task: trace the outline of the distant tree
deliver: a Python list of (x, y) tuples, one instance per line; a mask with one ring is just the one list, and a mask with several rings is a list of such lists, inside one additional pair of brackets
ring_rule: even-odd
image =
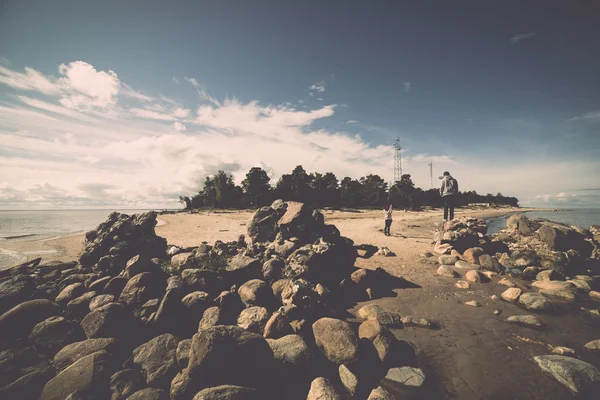
[(312, 179), (310, 175), (308, 175), (302, 166), (298, 165), (292, 172), (291, 176), (292, 190), (292, 195), (294, 200), (301, 202), (309, 202), (312, 197), (312, 192), (311, 183)]
[(360, 178), (360, 183), (362, 187), (362, 201), (363, 205), (368, 206), (383, 206), (387, 199), (387, 183), (378, 175), (373, 175), (371, 174)]
[(354, 180), (349, 177), (345, 177), (340, 183), (340, 187), (341, 205), (348, 207), (360, 207), (362, 204), (362, 196), (363, 192), (361, 183), (357, 180)]
[(179, 202), (183, 204), (184, 204), (185, 210), (189, 210), (192, 208), (192, 204), (191, 199), (187, 196), (180, 196), (179, 198)]
[(323, 175), (318, 172), (311, 174), (311, 182), (313, 201), (315, 205), (320, 207), (327, 206), (333, 206), (339, 204), (339, 194), (338, 181), (336, 177), (333, 173), (329, 172)]
[(242, 182), (242, 188), (245, 199), (245, 203), (251, 207), (260, 207), (269, 204), (271, 195), (272, 189), (269, 183), (270, 179), (266, 172), (261, 167), (252, 167), (246, 175), (246, 177)]

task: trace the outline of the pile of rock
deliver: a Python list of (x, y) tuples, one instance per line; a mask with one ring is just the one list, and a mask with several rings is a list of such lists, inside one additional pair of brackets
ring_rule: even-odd
[(94, 231), (86, 233), (85, 249), (77, 263), (24, 264), (0, 275), (0, 398), (81, 399), (187, 399), (322, 398), (339, 398), (346, 391), (366, 398), (372, 389), (378, 399), (386, 391), (377, 385), (384, 376), (418, 379), (418, 372), (389, 370), (414, 366), (414, 353), (408, 344), (397, 340), (377, 318), (358, 334), (340, 317), (349, 304), (388, 289), (391, 279), (383, 270), (372, 271), (354, 268), (357, 252), (350, 239), (342, 237), (335, 226), (325, 224), (322, 214), (301, 203), (276, 201), (272, 206), (258, 209), (248, 227), (248, 236), (232, 242), (203, 243), (193, 248), (170, 247), (154, 232), (156, 213), (129, 215), (114, 213)]

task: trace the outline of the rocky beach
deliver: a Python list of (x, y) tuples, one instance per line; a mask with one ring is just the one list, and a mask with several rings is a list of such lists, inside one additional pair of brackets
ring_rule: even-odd
[(484, 218), (517, 210), (460, 210), (455, 221), (442, 223), (438, 212), (396, 214), (391, 236), (383, 236), (380, 211), (317, 211), (302, 203), (277, 201), (256, 211), (161, 215), (151, 212), (133, 215), (114, 213), (93, 231), (45, 241), (44, 247), (59, 251), (0, 272), (0, 398), (13, 399), (348, 399), (527, 399), (596, 398), (600, 390), (600, 248), (597, 229), (590, 231), (516, 214), (508, 219), (506, 228), (489, 236)]

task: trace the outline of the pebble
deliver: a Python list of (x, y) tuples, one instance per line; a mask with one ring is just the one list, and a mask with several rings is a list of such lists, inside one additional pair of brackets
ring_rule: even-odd
[(474, 307), (479, 307), (483, 306), (477, 301), (472, 300), (474, 301), (470, 301), (463, 303), (466, 305)]
[(455, 285), (457, 288), (462, 289), (468, 289), (471, 287), (470, 283), (462, 280), (459, 280)]
[(567, 347), (561, 346), (551, 346), (549, 345), (551, 348), (553, 354), (564, 355), (575, 355), (575, 351), (572, 349)]
[(538, 318), (532, 315), (517, 315), (506, 318), (506, 322), (515, 324), (528, 327), (537, 328), (542, 328), (544, 325)]
[(494, 315), (500, 315), (502, 312), (502, 310), (500, 309), (494, 309), (493, 312)]
[(421, 369), (410, 367), (399, 367), (395, 368), (390, 368), (385, 378), (398, 383), (402, 384), (406, 386), (416, 387), (420, 387), (424, 384), (425, 380), (425, 376)]

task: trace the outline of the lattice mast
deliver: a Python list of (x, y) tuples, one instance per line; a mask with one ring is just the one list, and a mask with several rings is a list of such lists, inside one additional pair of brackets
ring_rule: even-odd
[(428, 165), (429, 166), (430, 180), (430, 188), (432, 189), (434, 188), (433, 183), (433, 163), (431, 160)]
[(396, 137), (394, 144), (394, 183), (395, 183), (401, 180), (402, 172), (401, 152), (400, 139), (399, 137)]

